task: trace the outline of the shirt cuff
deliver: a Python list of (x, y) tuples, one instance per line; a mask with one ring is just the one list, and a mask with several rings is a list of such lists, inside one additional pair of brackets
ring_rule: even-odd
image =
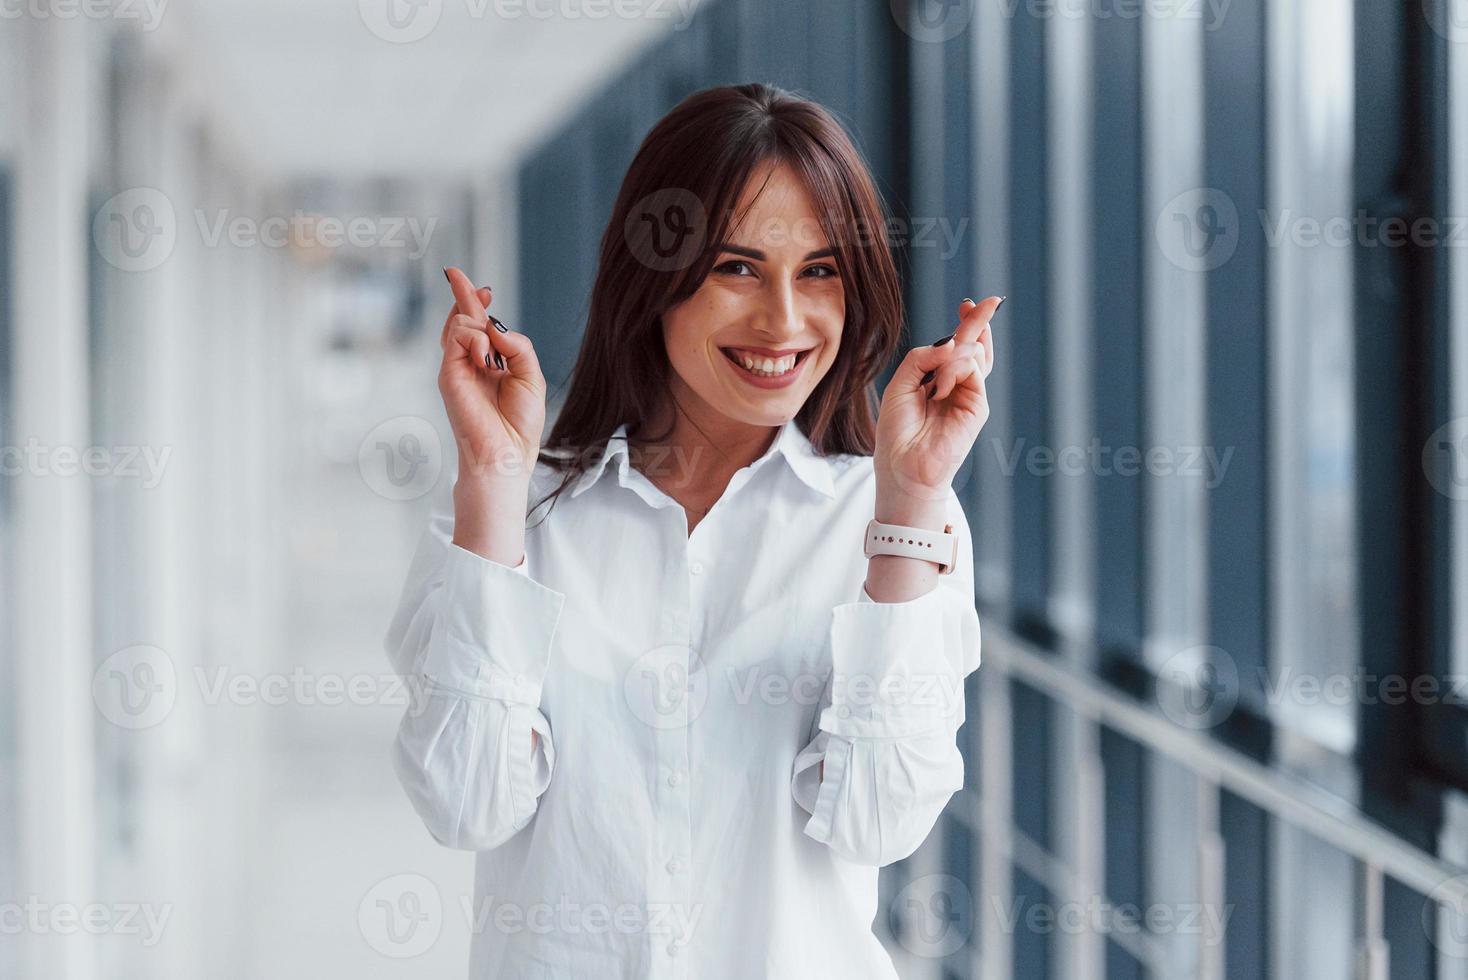
[(924, 595), (903, 602), (876, 602), (862, 586), (858, 600), (834, 607), (830, 635), (832, 655), (832, 702), (821, 710), (819, 729), (846, 737), (901, 737), (957, 728), (963, 722), (963, 678), (979, 664), (979, 626), (972, 596), (942, 580)]
[(436, 685), (468, 695), (538, 705), (554, 636), (566, 596), (539, 583), (529, 573), (527, 557), (516, 567), (503, 565), (451, 544), (447, 555), (442, 601), (422, 670)]

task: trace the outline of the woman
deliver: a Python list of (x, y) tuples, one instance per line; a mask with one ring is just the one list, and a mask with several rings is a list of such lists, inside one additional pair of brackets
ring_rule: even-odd
[(956, 732), (964, 719), (963, 681), (980, 662), (969, 528), (950, 482), (988, 415), (983, 381), (994, 361), (988, 322), (1001, 299), (961, 305), (953, 334), (902, 359), (873, 418), (874, 377), (894, 351), (902, 325), (899, 288), (876, 187), (852, 143), (825, 109), (775, 88), (742, 84), (692, 94), (652, 128), (625, 177), (603, 240), (582, 349), (546, 449), (541, 449), (546, 387), (531, 341), (487, 314), (493, 295), (448, 268), (455, 304), (445, 324), (439, 385), (458, 445), (459, 473), (420, 546), (386, 644), (400, 672), (423, 676), (422, 697), (403, 718), (393, 758), (409, 797), (437, 841), (477, 852), (472, 976), (489, 978), (728, 977), (896, 977), (890, 958), (873, 933), (879, 867), (913, 853), (964, 779)]

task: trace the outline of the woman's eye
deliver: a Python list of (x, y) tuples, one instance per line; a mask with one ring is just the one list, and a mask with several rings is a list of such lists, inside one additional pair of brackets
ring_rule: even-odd
[(747, 274), (738, 270), (747, 270), (748, 274), (752, 274), (753, 270), (749, 263), (741, 260), (731, 260), (715, 267), (715, 271), (725, 274), (739, 276)]
[(837, 276), (837, 272), (835, 268), (829, 265), (823, 264), (807, 268), (806, 273), (810, 274), (815, 278), (828, 278)]

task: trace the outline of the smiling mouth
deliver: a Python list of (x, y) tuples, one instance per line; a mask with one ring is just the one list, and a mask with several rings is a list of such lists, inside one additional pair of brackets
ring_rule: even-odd
[(795, 371), (806, 356), (810, 353), (810, 349), (776, 358), (752, 354), (735, 348), (720, 348), (723, 354), (732, 362), (748, 372), (762, 377), (777, 378)]

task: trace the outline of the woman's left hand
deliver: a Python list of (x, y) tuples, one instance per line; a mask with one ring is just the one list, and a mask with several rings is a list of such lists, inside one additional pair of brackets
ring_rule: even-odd
[(990, 413), (984, 380), (993, 368), (993, 340), (989, 321), (1004, 299), (991, 296), (978, 304), (966, 299), (959, 308), (958, 330), (937, 346), (926, 345), (912, 349), (895, 372), (884, 393), (879, 412), (874, 459), (877, 477), (878, 519), (911, 523), (919, 515), (936, 510), (941, 519), (952, 479), (970, 452)]

